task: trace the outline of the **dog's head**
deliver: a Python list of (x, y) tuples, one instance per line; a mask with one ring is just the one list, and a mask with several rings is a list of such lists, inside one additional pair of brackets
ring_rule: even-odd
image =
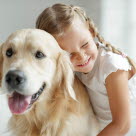
[(40, 97), (44, 94), (44, 100), (48, 94), (50, 94), (51, 88), (56, 85), (65, 88), (70, 96), (75, 100), (75, 95), (72, 89), (72, 85), (73, 75), (69, 58), (67, 54), (60, 48), (56, 41), (51, 35), (44, 31), (36, 29), (23, 29), (11, 34), (4, 44), (1, 46), (0, 63), (1, 63), (0, 70), (1, 86), (2, 90), (8, 94), (8, 102), (10, 110), (14, 114), (21, 114), (28, 110), (32, 108), (36, 102), (40, 101)]

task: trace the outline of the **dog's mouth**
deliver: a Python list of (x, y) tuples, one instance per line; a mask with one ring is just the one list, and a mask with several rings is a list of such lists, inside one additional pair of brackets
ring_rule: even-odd
[(20, 114), (24, 113), (27, 109), (31, 108), (31, 107), (34, 103), (35, 101), (36, 103), (36, 99), (37, 101), (39, 97), (42, 93), (44, 89), (46, 84), (44, 82), (41, 87), (38, 91), (38, 92), (30, 96), (26, 96), (18, 93), (19, 92), (14, 92), (11, 97), (10, 95), (8, 98), (8, 103), (10, 110), (13, 114)]

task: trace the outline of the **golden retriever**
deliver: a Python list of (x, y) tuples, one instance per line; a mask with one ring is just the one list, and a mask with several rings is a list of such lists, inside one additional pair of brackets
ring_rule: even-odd
[(69, 57), (67, 53), (61, 49), (55, 39), (51, 35), (44, 31), (36, 29), (24, 29), (13, 33), (9, 37), (2, 45), (0, 49), (0, 61), (1, 65), (0, 70), (1, 86), (3, 91), (7, 92), (8, 103), (12, 116), (9, 122), (9, 126), (14, 136), (80, 136), (95, 136), (98, 132), (98, 126), (97, 121), (93, 113), (90, 103), (88, 95), (80, 81), (74, 76), (71, 65)]

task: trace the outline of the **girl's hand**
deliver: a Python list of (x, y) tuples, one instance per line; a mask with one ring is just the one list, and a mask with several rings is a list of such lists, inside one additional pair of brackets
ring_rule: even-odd
[(106, 80), (106, 85), (107, 93), (109, 98), (109, 102), (112, 115), (112, 122), (97, 135), (100, 136), (124, 136), (128, 131), (130, 127), (130, 104), (128, 82), (129, 72), (128, 72), (121, 70), (116, 71), (118, 72), (114, 72), (109, 75)]

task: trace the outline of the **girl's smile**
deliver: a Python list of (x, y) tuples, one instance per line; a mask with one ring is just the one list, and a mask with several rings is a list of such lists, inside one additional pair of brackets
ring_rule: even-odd
[(84, 64), (80, 64), (76, 66), (80, 67), (84, 67), (88, 65), (90, 61), (91, 57), (88, 59), (87, 60)]

